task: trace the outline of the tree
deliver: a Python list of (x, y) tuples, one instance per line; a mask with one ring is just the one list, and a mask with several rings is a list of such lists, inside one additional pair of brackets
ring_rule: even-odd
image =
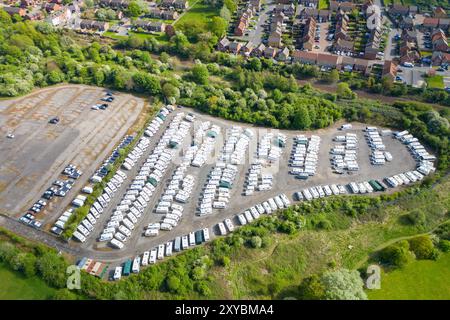
[(298, 290), (299, 296), (300, 299), (305, 300), (319, 300), (323, 298), (325, 293), (325, 288), (319, 276), (315, 274), (302, 280)]
[(220, 38), (226, 33), (228, 25), (227, 21), (224, 18), (216, 16), (214, 17), (213, 17), (210, 23), (210, 31), (215, 35)]
[(402, 267), (411, 261), (412, 256), (409, 250), (409, 243), (403, 240), (396, 243), (388, 246), (381, 250), (378, 255), (381, 262), (395, 267)]
[(352, 91), (347, 83), (343, 82), (342, 82), (337, 85), (336, 93), (339, 99), (354, 99), (356, 98), (356, 94)]
[(137, 1), (131, 1), (128, 6), (127, 11), (126, 11), (129, 16), (133, 17), (137, 17), (141, 15), (143, 11), (140, 5)]
[(262, 244), (262, 240), (261, 237), (257, 236), (253, 236), (250, 241), (251, 246), (254, 248), (260, 248)]
[(419, 236), (409, 240), (410, 249), (415, 255), (417, 259), (436, 259), (437, 255), (436, 254), (436, 250), (431, 239), (429, 235), (422, 235), (424, 236)]
[(224, 0), (223, 2), (225, 7), (226, 6), (229, 10), (231, 12), (236, 12), (237, 8), (237, 4), (235, 0)]
[(357, 270), (339, 269), (338, 270), (325, 272), (321, 278), (321, 282), (325, 289), (324, 292), (323, 298), (329, 300), (367, 300), (367, 296), (364, 290), (364, 284)]
[(167, 98), (173, 98), (178, 99), (180, 96), (180, 90), (176, 87), (170, 83), (165, 83), (162, 88), (162, 91), (163, 95)]
[(419, 209), (417, 209), (405, 215), (405, 218), (408, 223), (414, 225), (421, 225), (425, 224), (426, 220), (426, 215)]
[(137, 92), (146, 93), (147, 93), (151, 95), (156, 95), (160, 93), (161, 91), (161, 87), (159, 79), (153, 76), (143, 72), (139, 72), (134, 74), (132, 78), (134, 83), (134, 87)]
[(328, 83), (333, 84), (339, 81), (339, 74), (337, 70), (336, 69), (332, 69), (328, 74), (325, 74), (324, 79), (324, 81)]
[(169, 276), (166, 280), (166, 284), (169, 291), (173, 293), (176, 293), (180, 288), (181, 283), (178, 277), (174, 276)]
[(293, 121), (293, 127), (296, 129), (309, 129), (312, 123), (309, 114), (308, 110), (305, 106), (304, 104), (299, 103), (296, 107), (294, 116)]
[(224, 19), (224, 20), (229, 22), (230, 21), (231, 21), (232, 16), (230, 11), (225, 5), (221, 8), (220, 13), (220, 17)]
[(198, 84), (204, 85), (208, 84), (209, 73), (207, 68), (205, 65), (201, 64), (197, 64), (192, 68), (191, 72), (192, 80)]

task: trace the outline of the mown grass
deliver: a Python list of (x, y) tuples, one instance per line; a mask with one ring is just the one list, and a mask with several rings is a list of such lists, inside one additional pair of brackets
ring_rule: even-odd
[(0, 263), (0, 279), (1, 284), (0, 295), (0, 300), (29, 300), (48, 299), (52, 297), (56, 290), (44, 284), (44, 281), (36, 277), (30, 278), (26, 278), (20, 274), (11, 270), (5, 265)]
[(450, 253), (440, 255), (437, 261), (427, 260), (416, 260), (408, 264), (404, 268), (388, 272), (382, 271), (381, 278), (381, 289), (377, 290), (367, 290), (369, 299), (378, 300), (384, 299), (407, 300), (407, 299), (420, 300), (433, 299), (446, 300), (450, 300), (450, 287), (449, 283), (450, 275)]
[(435, 75), (433, 76), (427, 77), (425, 78), (428, 86), (428, 88), (444, 89), (443, 75)]
[[(377, 214), (377, 218), (363, 217), (354, 220), (341, 214), (327, 216), (338, 229), (325, 231), (305, 230), (294, 236), (278, 235), (271, 236), (271, 243), (264, 249), (243, 249), (231, 259), (231, 265), (224, 271), (217, 272), (214, 276), (214, 282), (223, 284), (217, 293), (217, 298), (224, 298), (230, 296), (235, 299), (259, 299), (282, 298), (293, 296), (299, 283), (303, 278), (327, 269), (331, 265), (353, 269), (357, 269), (364, 266), (370, 254), (392, 241), (430, 231), (449, 216), (445, 214), (450, 206), (450, 196), (447, 191), (450, 186), (449, 178), (444, 181), (433, 190), (419, 194), (407, 199), (403, 199), (384, 208), (380, 208)], [(420, 227), (403, 223), (401, 217), (414, 209), (422, 209), (427, 215), (427, 222)], [(430, 290), (428, 298), (433, 298), (433, 292)]]
[(181, 24), (186, 21), (196, 21), (204, 23), (208, 23), (213, 17), (219, 15), (219, 9), (215, 8), (212, 6), (203, 2), (203, 0), (199, 0), (174, 24)]

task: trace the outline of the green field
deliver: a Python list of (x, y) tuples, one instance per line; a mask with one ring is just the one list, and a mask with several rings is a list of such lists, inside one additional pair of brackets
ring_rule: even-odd
[(205, 23), (209, 22), (212, 17), (220, 15), (219, 14), (219, 10), (207, 4), (203, 3), (203, 1), (202, 0), (198, 0), (176, 23), (174, 24), (181, 23), (182, 23), (186, 21), (196, 21)]
[(443, 76), (439, 75), (433, 75), (435, 76), (427, 77), (425, 78), (428, 86), (429, 88), (444, 89), (444, 87)]
[(2, 264), (0, 264), (0, 300), (41, 300), (50, 298), (55, 292), (55, 290), (49, 287), (41, 280), (35, 277), (28, 279), (24, 277), (20, 274), (12, 271)]
[[(442, 222), (446, 218), (442, 214), (445, 210), (445, 206), (450, 200), (448, 189), (450, 183), (448, 179), (435, 188), (433, 192), (403, 200), (396, 205), (386, 207), (382, 209), (383, 223), (379, 221), (368, 221), (354, 222), (350, 217), (339, 214), (326, 216), (338, 226), (338, 230), (321, 231), (305, 230), (294, 236), (278, 235), (273, 235), (270, 244), (265, 248), (257, 250), (251, 249), (242, 249), (237, 256), (233, 257), (230, 267), (225, 270), (219, 268), (214, 275), (214, 283), (221, 287), (212, 290), (220, 294), (213, 297), (219, 299), (268, 299), (273, 298), (282, 299), (295, 295), (296, 288), (302, 279), (313, 274), (326, 270), (329, 263), (333, 263), (337, 266), (352, 269), (357, 269), (364, 266), (370, 254), (389, 243), (405, 237), (409, 237), (434, 228), (438, 221)], [(402, 224), (400, 217), (409, 212), (413, 208), (421, 208), (424, 212), (428, 212), (428, 223), (420, 232), (416, 227)], [(433, 291), (423, 293), (430, 299), (434, 298)]]
[(450, 275), (450, 253), (446, 253), (441, 255), (437, 261), (425, 260), (417, 260), (412, 262), (402, 269), (397, 270), (386, 273), (382, 271), (381, 282), (381, 290), (367, 290), (369, 299), (379, 300), (380, 299), (411, 299), (418, 300), (427, 299), (446, 300), (450, 299), (450, 287), (449, 283)]
[(318, 8), (319, 10), (324, 9), (328, 9), (329, 5), (329, 0), (319, 0), (319, 4)]

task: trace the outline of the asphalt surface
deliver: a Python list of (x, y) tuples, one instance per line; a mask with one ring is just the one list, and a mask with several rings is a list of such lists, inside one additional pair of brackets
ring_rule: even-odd
[[(278, 163), (270, 168), (274, 176), (274, 187), (271, 191), (257, 192), (251, 196), (246, 196), (242, 194), (246, 174), (250, 165), (249, 154), (253, 155), (257, 144), (250, 145), (246, 163), (239, 167), (239, 174), (233, 187), (229, 206), (223, 210), (213, 210), (213, 214), (202, 216), (196, 215), (200, 193), (206, 182), (207, 176), (214, 164), (216, 158), (212, 158), (211, 162), (200, 168), (190, 167), (187, 172), (195, 177), (196, 185), (189, 202), (184, 205), (183, 217), (179, 224), (171, 231), (160, 231), (159, 236), (148, 238), (142, 235), (148, 223), (161, 221), (163, 215), (153, 212), (155, 207), (177, 165), (175, 163), (170, 165), (164, 177), (166, 182), (159, 184), (146, 211), (122, 250), (110, 248), (106, 243), (99, 243), (97, 240), (117, 202), (119, 202), (137, 170), (137, 165), (132, 171), (128, 172), (128, 179), (123, 185), (97, 223), (94, 232), (85, 243), (81, 244), (82, 252), (89, 252), (89, 257), (99, 259), (103, 261), (122, 261), (126, 258), (134, 256), (175, 238), (206, 227), (210, 229), (212, 237), (217, 235), (216, 224), (227, 218), (232, 218), (237, 226), (235, 215), (242, 212), (252, 206), (278, 194), (285, 193), (293, 202), (293, 193), (308, 187), (333, 183), (346, 184), (352, 181), (362, 181), (372, 179), (382, 179), (387, 176), (414, 169), (416, 164), (404, 146), (396, 140), (390, 137), (382, 137), (387, 148), (392, 154), (395, 160), (383, 166), (374, 166), (370, 164), (369, 156), (370, 150), (364, 138), (363, 129), (366, 125), (354, 123), (354, 129), (349, 131), (357, 134), (359, 139), (358, 160), (360, 171), (356, 173), (340, 175), (333, 173), (330, 165), (329, 156), (330, 149), (337, 143), (332, 141), (334, 136), (343, 133), (337, 130), (338, 125), (313, 132), (322, 138), (316, 175), (306, 181), (300, 181), (289, 173), (288, 159), (293, 145), (293, 136), (304, 133), (310, 136), (311, 132), (288, 131), (284, 130), (279, 131), (288, 136), (288, 142)], [(185, 107), (182, 111), (195, 113), (198, 121), (209, 121), (222, 127), (222, 135), (225, 129), (237, 124), (244, 128), (249, 125), (234, 123), (198, 113)], [(159, 138), (155, 136), (146, 154), (151, 153)], [(171, 114), (164, 126), (159, 129), (159, 136), (163, 133), (170, 120), (175, 114)], [(186, 137), (185, 143), (190, 143), (190, 137)], [(216, 147), (220, 148), (223, 143), (217, 143)], [(261, 129), (260, 136), (267, 130)], [(147, 156), (143, 156), (140, 161), (144, 161)], [(260, 128), (254, 128), (258, 133)], [(256, 137), (254, 142), (259, 141)]]
[[(129, 127), (134, 124), (144, 105), (143, 99), (124, 94), (118, 94), (107, 110), (91, 110), (91, 106), (101, 102), (100, 98), (105, 95), (104, 89), (86, 86), (68, 85), (44, 89), (18, 99), (2, 101), (0, 109), (0, 150), (0, 212), (8, 215), (19, 216), (30, 207), (55, 180), (65, 178), (60, 173), (70, 163), (75, 165), (85, 173), (74, 184), (73, 189), (79, 189), (85, 185), (87, 181), (126, 133)], [(37, 217), (45, 222), (57, 218), (61, 212), (69, 203), (73, 194), (72, 189), (65, 198), (55, 197)], [(57, 124), (49, 124), (48, 120), (57, 115), (61, 121)], [(6, 137), (7, 131), (15, 135), (14, 140)]]

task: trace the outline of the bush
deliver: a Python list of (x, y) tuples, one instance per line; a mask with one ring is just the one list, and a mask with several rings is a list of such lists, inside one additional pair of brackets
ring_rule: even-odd
[(388, 265), (396, 267), (402, 267), (406, 265), (410, 261), (412, 257), (409, 248), (409, 243), (404, 240), (391, 245), (390, 245), (383, 249), (377, 254), (381, 262)]
[(450, 241), (448, 240), (446, 240), (442, 239), (441, 241), (440, 239), (438, 246), (441, 251), (446, 253), (449, 252), (450, 252)]
[(298, 289), (299, 299), (304, 300), (318, 300), (322, 299), (325, 293), (325, 288), (321, 281), (319, 276), (317, 275), (313, 275), (304, 279), (303, 279)]
[(437, 251), (434, 247), (433, 243), (429, 235), (425, 235), (423, 236), (416, 237), (414, 238), (409, 240), (410, 249), (415, 255), (417, 259), (430, 259), (435, 260), (437, 257)]
[(412, 225), (424, 225), (426, 221), (426, 216), (422, 211), (417, 209), (405, 215), (406, 222)]
[(251, 247), (256, 248), (261, 248), (262, 244), (262, 240), (261, 237), (257, 236), (253, 236), (250, 241), (250, 243)]

